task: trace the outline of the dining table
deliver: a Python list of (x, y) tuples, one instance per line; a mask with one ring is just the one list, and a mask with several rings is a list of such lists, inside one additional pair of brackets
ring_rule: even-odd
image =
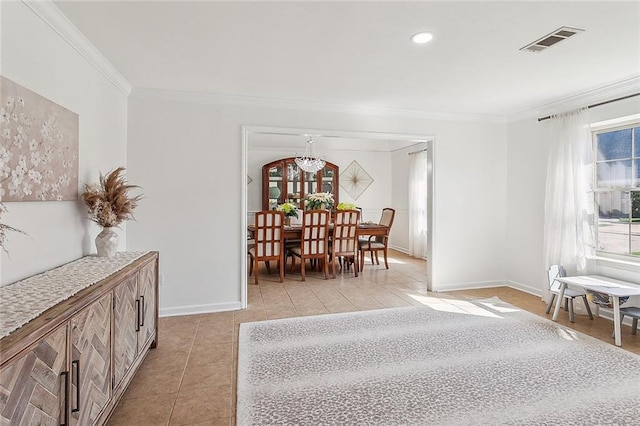
[[(389, 230), (389, 226), (372, 223), (359, 223), (357, 230), (357, 236), (383, 236), (388, 234)], [(302, 224), (296, 224), (292, 225), (284, 225), (284, 239), (301, 239), (302, 235)], [(255, 225), (251, 224), (247, 228), (250, 234), (255, 233)], [(333, 224), (329, 224), (330, 237), (333, 231)]]

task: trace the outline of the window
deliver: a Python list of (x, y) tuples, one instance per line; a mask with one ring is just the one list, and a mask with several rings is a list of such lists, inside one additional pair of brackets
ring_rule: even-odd
[(595, 178), (595, 199), (597, 215), (597, 251), (614, 254), (640, 257), (640, 122), (633, 125), (611, 129), (606, 129), (594, 132), (594, 140), (596, 157)]

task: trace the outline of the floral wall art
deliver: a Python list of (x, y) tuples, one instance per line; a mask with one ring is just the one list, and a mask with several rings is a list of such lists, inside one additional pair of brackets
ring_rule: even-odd
[(74, 200), (78, 199), (78, 144), (79, 120), (78, 115), (0, 75), (0, 201), (23, 201)]

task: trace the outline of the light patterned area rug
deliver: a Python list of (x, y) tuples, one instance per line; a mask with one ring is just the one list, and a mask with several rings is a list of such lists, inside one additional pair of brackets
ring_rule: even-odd
[(315, 316), (241, 324), (239, 337), (237, 425), (332, 425), (336, 424), (387, 425), (409, 424), (420, 425), (640, 425), (640, 357), (611, 345), (586, 336), (493, 298), (479, 301), (444, 301), (425, 306)]

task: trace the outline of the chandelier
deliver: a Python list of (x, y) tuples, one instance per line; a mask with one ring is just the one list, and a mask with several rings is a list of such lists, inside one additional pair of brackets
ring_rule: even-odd
[(320, 170), (325, 167), (326, 162), (317, 156), (314, 145), (314, 141), (310, 135), (307, 142), (307, 146), (304, 153), (300, 158), (296, 156), (295, 161), (299, 168), (306, 172), (314, 173)]

